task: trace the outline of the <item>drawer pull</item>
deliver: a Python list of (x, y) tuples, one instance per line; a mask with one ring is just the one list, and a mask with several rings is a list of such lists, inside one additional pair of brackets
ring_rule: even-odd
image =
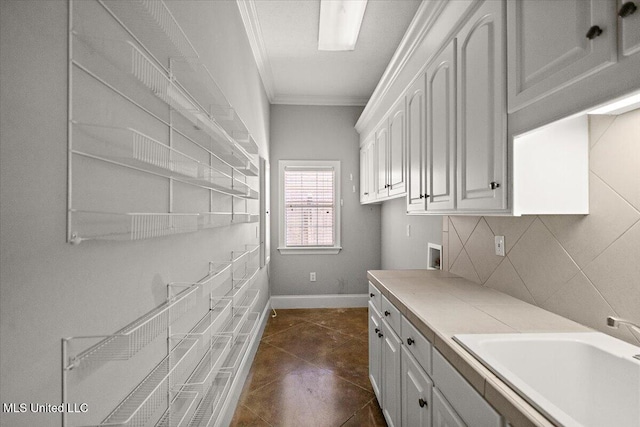
[(386, 316), (390, 316), (391, 313), (390, 312), (385, 310), (384, 315)]
[(411, 338), (407, 338), (406, 343), (407, 341), (407, 345), (412, 345), (414, 343), (416, 343), (414, 342), (416, 341)]
[(428, 405), (427, 401), (421, 398), (420, 398), (418, 402), (421, 408), (422, 407), (427, 407), (428, 409)]
[(599, 26), (595, 25), (591, 27), (590, 28), (587, 33), (586, 36), (589, 40), (592, 40), (601, 35), (603, 31)]
[(625, 18), (631, 15), (636, 12), (637, 8), (637, 7), (634, 2), (630, 1), (623, 4), (618, 14), (621, 18)]

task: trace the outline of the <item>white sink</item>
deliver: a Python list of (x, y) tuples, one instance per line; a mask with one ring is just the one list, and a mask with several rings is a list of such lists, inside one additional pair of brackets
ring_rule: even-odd
[(602, 333), (573, 333), (471, 334), (457, 335), (453, 338), (531, 404), (559, 426), (606, 427), (640, 427), (640, 360), (633, 357), (640, 354), (640, 348)]

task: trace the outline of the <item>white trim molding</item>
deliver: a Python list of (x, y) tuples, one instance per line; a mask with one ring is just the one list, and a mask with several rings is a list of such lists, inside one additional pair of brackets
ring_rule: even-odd
[(355, 126), (356, 130), (361, 134), (365, 125), (370, 121), (373, 114), (378, 110), (390, 88), (395, 82), (407, 62), (418, 48), (431, 28), (446, 6), (448, 0), (436, 0), (434, 1), (423, 1), (419, 7), (405, 34), (376, 87), (368, 103), (362, 113)]
[(365, 106), (370, 98), (337, 96), (325, 96), (303, 95), (276, 95), (274, 99), (270, 102), (273, 104), (290, 105), (303, 105), (326, 106)]
[(257, 15), (255, 0), (236, 0), (245, 29), (257, 67), (263, 83), (264, 88), (270, 103), (273, 103), (275, 96), (275, 87), (272, 69), (264, 43), (261, 29)]
[(271, 296), (271, 306), (275, 309), (317, 308), (342, 308), (367, 307), (369, 298), (367, 294), (329, 294), (325, 295), (291, 295)]

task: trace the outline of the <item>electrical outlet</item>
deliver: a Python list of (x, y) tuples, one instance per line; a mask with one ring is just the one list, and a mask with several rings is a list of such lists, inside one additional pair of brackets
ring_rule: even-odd
[(310, 280), (311, 282), (315, 282), (316, 280), (316, 272), (310, 272)]
[(504, 257), (505, 255), (504, 240), (504, 236), (495, 236), (495, 255)]

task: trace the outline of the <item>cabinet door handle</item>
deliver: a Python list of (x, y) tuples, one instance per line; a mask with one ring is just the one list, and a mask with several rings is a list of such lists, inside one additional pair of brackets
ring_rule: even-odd
[(374, 293), (370, 293), (370, 297), (374, 298), (373, 297), (376, 295)]
[(630, 1), (629, 2), (625, 2), (622, 6), (618, 14), (621, 18), (625, 18), (635, 13), (637, 9), (637, 7), (634, 2)]
[(364, 193), (365, 196), (370, 194), (367, 192)]
[(406, 342), (407, 342), (408, 345), (411, 345), (416, 342), (411, 338), (407, 338)]
[(375, 328), (375, 333), (379, 333), (380, 331), (380, 329), (379, 328)]
[(391, 313), (389, 311), (385, 311), (384, 314), (385, 316), (389, 316)]
[(590, 40), (592, 40), (599, 36), (603, 33), (603, 30), (597, 25), (593, 25), (588, 31), (586, 35), (586, 37)]
[(418, 402), (421, 408), (422, 407), (428, 407), (428, 405), (427, 401), (422, 398), (420, 398)]
[(378, 333), (378, 337), (381, 338), (383, 337), (383, 334), (382, 333)]
[(496, 182), (491, 182), (490, 185), (490, 189), (494, 190), (500, 187), (500, 184)]

